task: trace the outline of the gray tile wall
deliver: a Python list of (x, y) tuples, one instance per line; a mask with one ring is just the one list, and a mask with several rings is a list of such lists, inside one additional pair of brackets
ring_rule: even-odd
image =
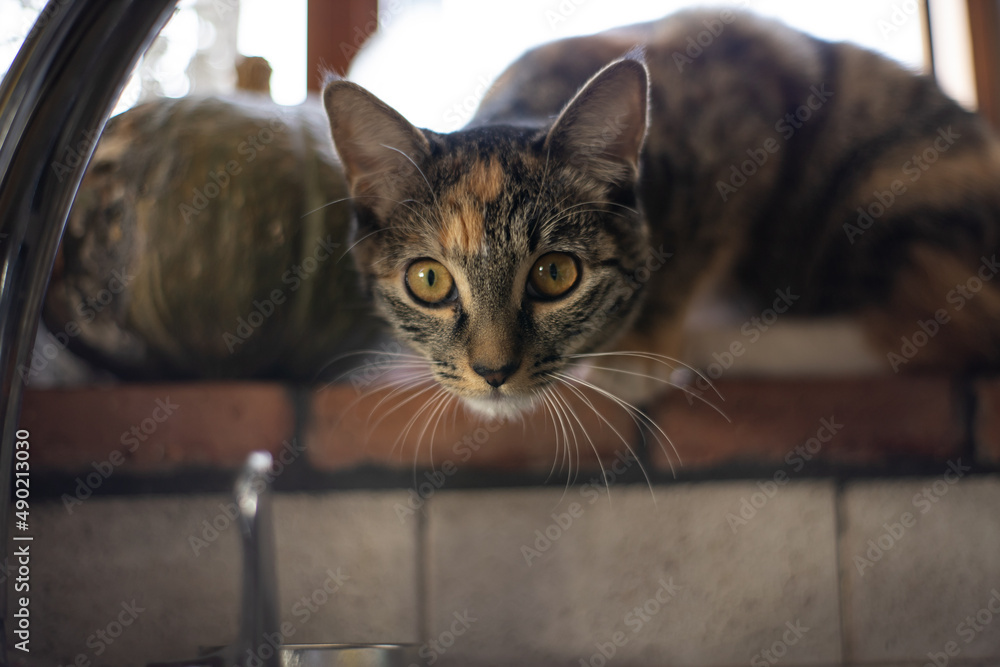
[[(425, 665), (707, 666), (920, 665), (1000, 665), (1000, 478), (947, 475), (901, 481), (871, 480), (838, 486), (822, 479), (774, 485), (743, 481), (645, 487), (623, 485), (599, 488), (439, 491), (412, 514), (403, 491), (278, 495), (275, 504), (281, 611), (291, 642), (420, 642)], [(194, 656), (199, 646), (231, 642), (235, 636), (239, 561), (235, 528), (226, 526), (225, 496), (89, 499), (69, 514), (60, 502), (32, 508), (32, 656), (50, 664), (135, 665)]]

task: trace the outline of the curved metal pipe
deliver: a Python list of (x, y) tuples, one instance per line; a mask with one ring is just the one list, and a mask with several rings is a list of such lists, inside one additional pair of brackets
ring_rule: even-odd
[[(135, 62), (169, 18), (178, 0), (49, 0), (0, 85), (0, 420), (0, 545), (6, 550), (15, 433), (41, 305), (69, 209), (100, 134)], [(0, 597), (0, 664), (7, 664), (8, 617), (5, 594)]]

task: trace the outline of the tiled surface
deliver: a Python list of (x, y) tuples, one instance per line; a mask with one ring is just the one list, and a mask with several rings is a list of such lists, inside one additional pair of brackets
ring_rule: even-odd
[(761, 491), (751, 482), (657, 488), (654, 503), (648, 488), (611, 487), (611, 503), (591, 487), (571, 490), (563, 500), (559, 490), (444, 493), (434, 498), (430, 512), (430, 638), (440, 640), (463, 625), (455, 620), (466, 615), (475, 620), (440, 658), (443, 665), (507, 664), (560, 665), (597, 664), (612, 651), (620, 665), (744, 665), (781, 638), (789, 623), (807, 628), (786, 651), (789, 664), (834, 664), (841, 658), (835, 551), (834, 494), (830, 483), (814, 482), (783, 487), (744, 525), (728, 520), (739, 513), (741, 500)]
[[(207, 496), (196, 498), (88, 500), (69, 514), (60, 502), (32, 507), (31, 611), (34, 617), (32, 655), (55, 664), (71, 664), (80, 654), (88, 661), (111, 665), (142, 664), (153, 659), (190, 657), (198, 646), (225, 643), (235, 636), (237, 621), (233, 602), (236, 598), (240, 573), (237, 564), (237, 536), (234, 529), (223, 530), (209, 547), (195, 555), (188, 538), (199, 533), (200, 521), (217, 516), (226, 497)], [(141, 609), (132, 621), (128, 614), (120, 619), (123, 604)], [(121, 634), (109, 644), (96, 634), (101, 631)]]
[[(400, 521), (397, 508), (406, 501), (402, 492), (315, 494), (282, 494), (276, 498), (275, 517), (279, 572), (280, 607), (283, 620), (291, 623), (296, 632), (288, 642), (318, 643), (325, 642), (416, 642), (419, 638), (418, 592), (417, 521)], [(326, 595), (338, 578), (342, 585), (336, 592)]]
[(903, 482), (860, 482), (849, 485), (842, 498), (843, 531), (840, 548), (846, 616), (845, 635), (850, 658), (859, 663), (908, 660), (928, 662), (928, 653), (944, 653), (950, 641), (955, 644), (950, 661), (989, 658), (1000, 662), (1000, 479), (996, 477), (960, 478), (943, 466), (941, 476)]
[[(237, 626), (240, 561), (236, 531), (227, 515), (227, 496), (145, 498), (89, 499), (69, 514), (60, 502), (32, 508), (32, 656), (53, 664), (71, 664), (80, 655), (97, 665), (141, 665), (152, 660), (186, 659), (197, 655), (198, 647), (233, 642)], [(401, 492), (276, 496), (274, 512), (277, 535), (281, 618), (290, 630), (285, 641), (415, 641), (418, 637), (416, 523), (403, 525), (393, 511), (403, 496)], [(109, 642), (96, 633), (108, 632)]]
[[(732, 380), (715, 383), (722, 399), (709, 390), (701, 393), (698, 401), (678, 392), (659, 405), (652, 413), (672, 439), (688, 469), (738, 462), (784, 466), (788, 457), (799, 459), (805, 465), (815, 466), (816, 462), (842, 464), (863, 468), (895, 461), (944, 461), (958, 453), (965, 433), (955, 386), (949, 378), (909, 376), (826, 380)], [(660, 451), (654, 453), (661, 468), (668, 464)], [(794, 449), (808, 443), (810, 448), (804, 455)], [(712, 405), (726, 414), (728, 421)]]
[[(291, 630), (286, 641), (413, 641), (423, 645), (423, 665), (624, 666), (833, 666), (924, 667), (951, 651), (947, 666), (1000, 665), (1000, 581), (1000, 476), (963, 476), (950, 485), (943, 466), (940, 475), (898, 480), (870, 479), (840, 486), (829, 480), (689, 483), (654, 486), (611, 484), (609, 493), (591, 484), (562, 489), (440, 490), (411, 514), (406, 493), (393, 491), (276, 495), (275, 502), (281, 617)], [(32, 655), (43, 663), (69, 665), (81, 655), (95, 665), (123, 666), (193, 656), (198, 646), (230, 642), (235, 634), (239, 561), (235, 531), (226, 525), (226, 496), (89, 498), (70, 512), (58, 501), (32, 506)]]

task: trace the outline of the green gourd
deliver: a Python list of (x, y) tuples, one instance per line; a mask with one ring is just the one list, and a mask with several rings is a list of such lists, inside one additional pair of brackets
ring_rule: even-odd
[(101, 137), (70, 214), (45, 303), (44, 322), (55, 337), (79, 356), (128, 379), (199, 378), (260, 378), (315, 379), (338, 354), (369, 340), (376, 326), (357, 287), (356, 274), (346, 243), (350, 218), (348, 192), (330, 140), (326, 115), (314, 100), (297, 107), (282, 107), (257, 94), (234, 97), (164, 99), (138, 106), (112, 119)]

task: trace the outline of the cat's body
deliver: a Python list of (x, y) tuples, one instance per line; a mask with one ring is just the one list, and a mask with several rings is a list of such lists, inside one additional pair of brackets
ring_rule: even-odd
[[(983, 121), (944, 96), (933, 82), (856, 46), (826, 43), (751, 15), (704, 11), (541, 46), (519, 59), (495, 82), (468, 128), (448, 136), (417, 130), (362, 89), (342, 81), (329, 84), (324, 98), (358, 213), (356, 257), (379, 308), (399, 336), (430, 360), (433, 378), (474, 406), (493, 411), (522, 406), (557, 383), (577, 390), (585, 381), (569, 369), (584, 362), (603, 368), (601, 385), (639, 400), (651, 390), (635, 373), (666, 378), (660, 355), (679, 356), (685, 318), (694, 299), (707, 292), (726, 293), (764, 310), (779, 302), (796, 315), (847, 314), (863, 321), (889, 366), (967, 369), (1000, 358), (1000, 292), (993, 281), (1000, 235), (1000, 148)], [(412, 282), (446, 274), (448, 295), (433, 303), (417, 297)], [(920, 330), (927, 338), (914, 355), (900, 348)], [(585, 357), (606, 350), (628, 353), (617, 357)], [(643, 52), (618, 58), (638, 44)]]

